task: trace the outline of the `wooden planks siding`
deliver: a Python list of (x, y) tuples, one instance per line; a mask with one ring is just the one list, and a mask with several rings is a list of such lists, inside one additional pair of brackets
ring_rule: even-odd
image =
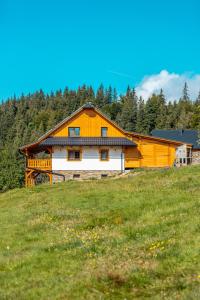
[(172, 167), (175, 160), (175, 155), (176, 147), (173, 145), (169, 143), (164, 143), (155, 141), (148, 139), (142, 138), (138, 139), (133, 137), (134, 143), (135, 141), (138, 145), (137, 149), (133, 149), (129, 148), (125, 149), (125, 168), (151, 167), (153, 168), (156, 167)]
[(109, 121), (105, 119), (96, 112), (92, 110), (86, 109), (85, 110), (76, 115), (73, 119), (69, 121), (58, 129), (52, 136), (59, 137), (68, 136), (68, 128), (71, 127), (80, 127), (80, 136), (83, 137), (100, 137), (101, 135), (101, 127), (106, 127), (108, 128), (107, 135), (109, 137), (125, 137), (127, 136), (110, 122)]

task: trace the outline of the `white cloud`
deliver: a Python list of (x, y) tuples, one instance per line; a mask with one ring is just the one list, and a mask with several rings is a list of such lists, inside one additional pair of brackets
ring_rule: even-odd
[(200, 89), (200, 74), (194, 75), (187, 73), (182, 74), (170, 73), (166, 70), (162, 70), (159, 74), (154, 74), (149, 76), (145, 76), (138, 86), (136, 87), (136, 91), (138, 96), (142, 96), (146, 101), (152, 94), (153, 93), (159, 93), (161, 88), (162, 88), (167, 99), (168, 100), (179, 100), (182, 94), (183, 87), (185, 82), (187, 82), (191, 99), (196, 99)]

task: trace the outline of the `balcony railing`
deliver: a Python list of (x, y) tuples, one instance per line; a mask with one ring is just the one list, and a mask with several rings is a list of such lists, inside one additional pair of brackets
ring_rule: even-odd
[(27, 167), (30, 168), (34, 168), (44, 170), (51, 170), (52, 168), (52, 160), (50, 159), (28, 159), (27, 162)]

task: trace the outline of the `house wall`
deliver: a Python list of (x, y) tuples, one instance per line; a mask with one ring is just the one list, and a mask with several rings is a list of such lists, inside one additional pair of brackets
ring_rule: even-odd
[(176, 157), (177, 159), (184, 158), (186, 159), (187, 157), (187, 145), (183, 144), (185, 145), (182, 145), (178, 147), (177, 148), (176, 153)]
[[(92, 171), (86, 170), (78, 170), (80, 171), (75, 170), (71, 171), (73, 170), (67, 171), (68, 170), (63, 170), (61, 171), (57, 171), (58, 174), (64, 175), (65, 179), (66, 180), (70, 180), (74, 179), (78, 180), (87, 179), (100, 179), (106, 177), (112, 177), (120, 174), (122, 172), (118, 170), (113, 171), (103, 170), (90, 170)], [(63, 182), (63, 177), (59, 176), (56, 174), (54, 174), (52, 180), (53, 183), (59, 182)], [(78, 177), (75, 176), (79, 175), (78, 176)]]
[[(151, 140), (143, 139), (139, 141), (134, 139), (138, 146), (136, 147), (126, 147), (122, 150), (122, 147), (101, 147), (104, 148), (109, 148), (109, 154), (110, 158), (109, 161), (100, 161), (99, 156), (99, 147), (82, 147), (82, 161), (67, 161), (67, 147), (54, 147), (52, 157), (52, 170), (121, 170), (125, 168), (132, 168), (153, 167), (151, 168), (160, 167), (169, 167), (173, 166), (176, 158), (176, 147), (173, 145), (162, 143), (156, 142)], [(123, 150), (123, 160), (121, 160), (121, 154)]]
[(101, 127), (107, 127), (108, 129), (108, 137), (126, 137), (126, 135), (120, 130), (116, 127), (110, 122), (100, 115), (95, 111), (90, 109), (84, 109), (86, 110), (82, 111), (75, 116), (70, 120), (61, 126), (52, 136), (59, 137), (67, 137), (68, 135), (68, 128), (71, 127), (80, 127), (80, 136), (83, 137), (100, 137), (101, 135)]
[(82, 153), (82, 159), (79, 161), (67, 161), (67, 147), (63, 146), (64, 147), (53, 147), (52, 160), (52, 171), (73, 170), (82, 170), (84, 171), (89, 170), (89, 171), (93, 170), (98, 171), (98, 170), (111, 171), (120, 171), (124, 169), (124, 158), (120, 156), (122, 156), (122, 147), (102, 147), (102, 149), (109, 149), (109, 161), (101, 161), (99, 156), (99, 152), (100, 148), (95, 146), (91, 147), (81, 147)]
[(192, 164), (196, 165), (194, 164), (200, 164), (200, 150), (192, 150)]
[(150, 167), (154, 168), (155, 167), (170, 167), (174, 164), (176, 156), (176, 146), (172, 144), (165, 142), (161, 142), (148, 138), (143, 137), (139, 138), (133, 136), (133, 141), (137, 144), (137, 148), (131, 149), (132, 148), (125, 149), (125, 167), (127, 168)]
[[(160, 142), (156, 140), (150, 138), (140, 137), (131, 136), (126, 134), (118, 128), (110, 121), (105, 118), (97, 112), (93, 110), (89, 109), (85, 109), (79, 113), (60, 127), (60, 128), (55, 131), (52, 136), (59, 137), (68, 137), (68, 127), (80, 127), (80, 137), (101, 137), (101, 127), (107, 127), (108, 131), (107, 133), (108, 137), (125, 137), (134, 141), (139, 147), (128, 147), (124, 149), (125, 161), (125, 168), (153, 167), (170, 167), (174, 164), (176, 156), (176, 146), (167, 142)], [(86, 169), (91, 170), (92, 164), (90, 160), (84, 158), (80, 166)], [(106, 163), (104, 161), (105, 166), (112, 169), (119, 169), (118, 162), (115, 167), (114, 160)], [(97, 169), (102, 168), (102, 162), (99, 161), (97, 156), (95, 164)], [(69, 164), (68, 166), (71, 168), (77, 168)], [(73, 164), (77, 164), (77, 162), (73, 162)]]
[(187, 165), (188, 163), (188, 156), (187, 145), (185, 144), (183, 145), (182, 145), (178, 147), (177, 146), (176, 153), (176, 166), (178, 166), (178, 167), (183, 165)]

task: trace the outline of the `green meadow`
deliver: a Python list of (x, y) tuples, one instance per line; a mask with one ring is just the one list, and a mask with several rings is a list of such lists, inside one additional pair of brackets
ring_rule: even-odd
[(70, 181), (50, 186), (45, 184), (28, 189), (17, 189), (0, 194), (0, 299), (112, 299), (200, 299), (200, 167), (196, 166), (177, 169), (144, 171), (117, 179), (109, 179), (85, 181)]

